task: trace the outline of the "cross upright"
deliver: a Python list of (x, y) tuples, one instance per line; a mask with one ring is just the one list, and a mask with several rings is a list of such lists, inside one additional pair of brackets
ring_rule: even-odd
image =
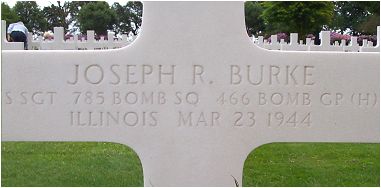
[(134, 149), (142, 162), (145, 186), (235, 186), (234, 177), (241, 184), (243, 165), (248, 154), (257, 147), (270, 142), (379, 142), (379, 53), (309, 52), (269, 51), (255, 46), (246, 35), (243, 2), (144, 2), (143, 24), (141, 34), (131, 45), (117, 50), (98, 51), (94, 50), (82, 51), (2, 51), (2, 141), (99, 141), (121, 143)]

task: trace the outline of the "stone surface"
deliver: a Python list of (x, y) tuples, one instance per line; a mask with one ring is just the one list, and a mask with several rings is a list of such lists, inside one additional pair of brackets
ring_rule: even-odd
[(99, 51), (2, 51), (2, 141), (100, 141), (121, 143), (132, 147), (138, 154), (143, 166), (145, 186), (235, 186), (234, 177), (241, 184), (243, 165), (248, 154), (258, 146), (273, 142), (379, 142), (379, 67), (380, 53), (308, 52), (269, 51), (258, 47), (251, 42), (245, 31), (243, 2), (145, 2), (142, 32), (132, 45), (116, 50)]

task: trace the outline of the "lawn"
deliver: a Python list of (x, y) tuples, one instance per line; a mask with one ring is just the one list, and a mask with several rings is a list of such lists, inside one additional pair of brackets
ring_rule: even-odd
[(271, 144), (260, 147), (250, 154), (245, 163), (244, 169), (243, 186), (315, 186), (319, 186), (323, 187), (330, 186), (368, 186), (379, 187), (380, 183), (380, 144), (343, 144), (291, 143), (285, 144)]
[[(1, 186), (143, 186), (143, 176), (140, 162), (136, 154), (129, 148), (119, 144), (107, 143), (47, 142), (2, 142), (1, 181)], [(243, 186), (371, 186), (380, 187), (380, 151), (379, 144), (344, 144), (290, 143), (282, 144), (276, 143), (262, 146), (251, 153), (245, 163), (243, 182)]]

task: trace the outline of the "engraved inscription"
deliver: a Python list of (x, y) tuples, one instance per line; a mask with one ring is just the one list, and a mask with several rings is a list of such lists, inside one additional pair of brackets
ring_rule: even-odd
[[(175, 71), (176, 65), (123, 65), (113, 64), (108, 67), (102, 67), (101, 65), (95, 64), (87, 65), (87, 66), (76, 64), (73, 69), (74, 69), (72, 78), (67, 80), (66, 83), (70, 85), (87, 84), (97, 85), (105, 82), (108, 84), (116, 85), (123, 84), (147, 84), (148, 81), (158, 84), (175, 84)], [(105, 80), (106, 76), (110, 79)], [(139, 78), (138, 73), (142, 75)], [(125, 80), (124, 82), (121, 80)]]
[[(378, 95), (371, 91), (354, 91), (350, 92), (336, 91), (317, 91), (311, 92), (311, 88), (315, 88), (319, 83), (315, 74), (318, 67), (307, 65), (239, 65), (231, 64), (220, 68), (221, 75), (209, 74), (210, 68), (200, 64), (182, 66), (171, 64), (111, 64), (107, 66), (96, 64), (76, 64), (71, 66), (71, 75), (62, 81), (70, 87), (64, 91), (43, 90), (29, 91), (4, 91), (3, 100), (4, 105), (34, 105), (33, 108), (38, 108), (47, 105), (64, 104), (69, 106), (70, 111), (66, 114), (69, 124), (73, 127), (103, 127), (122, 126), (131, 128), (136, 127), (152, 127), (165, 126), (162, 120), (166, 118), (172, 118), (178, 128), (199, 128), (203, 127), (216, 128), (226, 126), (239, 129), (244, 128), (262, 127), (272, 129), (309, 128), (313, 126), (313, 112), (312, 107), (333, 108), (345, 105), (355, 108), (376, 108), (378, 104)], [(102, 85), (111, 85), (113, 90), (103, 89)], [(165, 90), (160, 90), (160, 85), (166, 85)], [(211, 90), (212, 86), (221, 89)], [(159, 89), (150, 86), (157, 85)], [(166, 109), (164, 114), (161, 109)], [(236, 88), (242, 85), (246, 87)], [(262, 86), (270, 89), (266, 90)]]
[(284, 126), (297, 128), (295, 127), (309, 127), (312, 125), (311, 116), (311, 112), (305, 113), (306, 114), (296, 112), (290, 113), (292, 114), (288, 114), (281, 112), (275, 112), (273, 113), (269, 112), (267, 117), (268, 123), (267, 125), (270, 127), (279, 127)]
[(55, 102), (57, 94), (57, 92), (51, 91), (35, 91), (29, 92), (31, 91), (12, 92), (9, 91), (5, 92), (5, 104), (22, 104), (26, 105), (27, 104), (46, 105), (53, 105)]
[(159, 112), (153, 111), (141, 111), (143, 112), (127, 111), (123, 112), (119, 111), (114, 112), (106, 111), (107, 112), (101, 111), (70, 111), (70, 124), (73, 126), (101, 126), (122, 125), (131, 127), (140, 126), (156, 126), (158, 121), (157, 117)]
[(235, 65), (230, 65), (230, 84), (235, 85), (244, 83), (256, 86), (265, 84), (266, 85), (296, 85), (311, 86), (315, 84), (313, 77), (314, 66), (309, 66), (287, 65), (283, 66), (277, 65), (249, 65), (245, 66)]
[(190, 126), (190, 127), (194, 126), (198, 127), (199, 126), (216, 126), (220, 125), (219, 120), (221, 116), (219, 112), (187, 112), (179, 111), (178, 114), (178, 121), (177, 125), (180, 126)]

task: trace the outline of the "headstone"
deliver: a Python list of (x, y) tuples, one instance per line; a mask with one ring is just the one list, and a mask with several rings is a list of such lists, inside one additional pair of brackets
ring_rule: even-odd
[(320, 45), (311, 45), (310, 48), (311, 51), (343, 51), (343, 50), (340, 46), (332, 45), (330, 43), (330, 31), (321, 31), (319, 36), (321, 41)]
[(55, 27), (53, 28), (54, 32), (54, 40), (50, 41), (45, 41), (40, 44), (42, 50), (76, 50), (77, 48), (77, 43), (74, 41), (65, 41), (64, 35), (65, 36), (64, 28), (62, 27)]
[(121, 40), (119, 38), (118, 40), (113, 42), (113, 48), (121, 48), (130, 44), (131, 43), (133, 42), (129, 41), (128, 40), (128, 36), (125, 34), (123, 34)]
[(342, 51), (347, 51), (345, 50), (346, 44), (346, 40), (344, 39), (342, 39), (340, 43), (340, 47), (342, 48)]
[(3, 19), (2, 22), (2, 31), (1, 46), (2, 50), (23, 50), (24, 48), (24, 44), (21, 42), (8, 42), (7, 39), (7, 30), (6, 23)]
[(381, 42), (380, 35), (380, 26), (378, 26), (377, 29), (377, 45), (375, 46), (373, 46), (373, 42), (369, 41), (370, 42), (366, 41), (367, 42), (366, 44), (368, 45), (364, 45), (364, 41), (363, 44), (360, 48), (360, 52), (380, 52), (380, 40)]
[(115, 48), (114, 41), (115, 43), (114, 38), (114, 34), (116, 33), (112, 32), (108, 32), (108, 38), (107, 43), (106, 45), (107, 49), (111, 49)]
[(287, 52), (265, 50), (251, 43), (245, 29), (243, 2), (145, 2), (142, 32), (132, 45), (117, 50), (103, 51), (32, 51), (2, 52), (2, 141), (100, 141), (121, 143), (133, 147), (142, 162), (145, 186), (235, 186), (235, 179), (241, 185), (243, 165), (248, 154), (257, 147), (270, 142), (379, 142), (379, 84), (380, 53)]
[(286, 44), (285, 40), (284, 39), (280, 39), (280, 44), (283, 45), (281, 44)]
[(264, 39), (263, 36), (258, 36), (258, 39), (257, 44), (259, 47), (263, 47), (264, 43)]
[(70, 39), (65, 41), (66, 47), (63, 49), (68, 50), (77, 50), (78, 48), (77, 43), (78, 45), (78, 37), (77, 35), (73, 35), (73, 36), (69, 38)]
[(263, 46), (267, 49), (272, 50), (280, 50), (280, 46), (281, 46), (277, 39), (277, 35), (271, 35), (271, 39), (270, 37), (271, 41), (270, 44), (265, 44), (265, 46)]
[(33, 34), (29, 32), (28, 35), (27, 40), (28, 50), (36, 50), (40, 49), (40, 45), (42, 41), (42, 37), (40, 36), (38, 36), (37, 40), (33, 40)]
[(313, 45), (313, 42), (311, 38), (306, 38), (306, 45)]
[(368, 40), (367, 39), (363, 39), (362, 43), (362, 47), (367, 47), (368, 45), (367, 46)]
[(97, 48), (100, 48), (98, 47), (100, 46), (96, 45), (95, 36), (95, 32), (92, 30), (88, 30), (87, 33), (87, 39), (85, 40), (83, 40), (77, 44), (78, 49), (82, 49), (93, 50)]
[(101, 36), (99, 40), (96, 41), (97, 45), (97, 49), (108, 49), (108, 45), (107, 47), (108, 41), (105, 40), (104, 36)]
[(343, 49), (346, 51), (353, 52), (358, 52), (360, 48), (360, 47), (357, 41), (357, 37), (352, 36), (351, 39), (349, 46), (347, 46)]
[(303, 40), (300, 41), (300, 44), (298, 44), (298, 34), (296, 33), (290, 33), (290, 42), (289, 44), (281, 45), (281, 50), (292, 51), (306, 51), (308, 50), (308, 46), (307, 45), (303, 45)]
[(257, 40), (253, 34), (250, 38), (250, 39), (253, 43), (257, 43)]

